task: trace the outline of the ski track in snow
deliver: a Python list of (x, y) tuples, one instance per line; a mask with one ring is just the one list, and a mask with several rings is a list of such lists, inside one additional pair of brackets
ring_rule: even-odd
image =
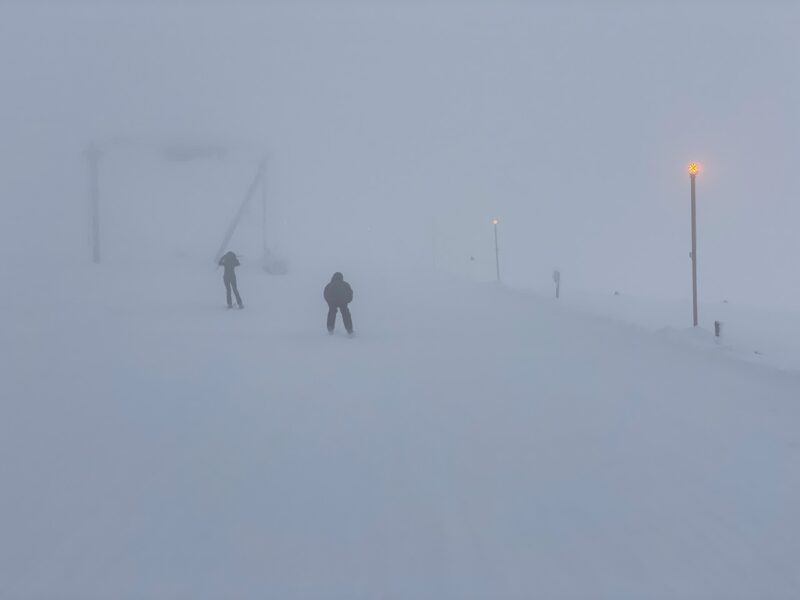
[(226, 312), (220, 272), (197, 268), (156, 275), (103, 269), (64, 273), (56, 295), (35, 282), (27, 298), (0, 297), (0, 328), (5, 352), (0, 367), (0, 598), (609, 598), (796, 598), (800, 593), (800, 468), (800, 375), (743, 362), (713, 348), (683, 345), (629, 325), (580, 313), (529, 293), (422, 277), (414, 288), (363, 271), (345, 275), (355, 287), (355, 339), (325, 334), (324, 278), (270, 277), (243, 267), (238, 278), (246, 309)]

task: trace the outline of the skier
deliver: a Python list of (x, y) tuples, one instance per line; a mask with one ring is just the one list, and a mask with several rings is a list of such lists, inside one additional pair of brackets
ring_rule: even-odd
[(227, 299), (227, 305), (229, 309), (233, 307), (232, 303), (231, 290), (235, 295), (239, 309), (243, 309), (243, 304), (238, 290), (235, 269), (240, 263), (234, 252), (230, 251), (221, 257), (218, 264), (224, 267), (223, 281), (226, 289)]
[(329, 334), (333, 334), (336, 320), (337, 308), (341, 313), (343, 322), (347, 333), (352, 336), (353, 332), (353, 328), (351, 315), (348, 305), (353, 300), (353, 291), (351, 287), (343, 278), (342, 273), (336, 272), (332, 277), (331, 282), (327, 284), (324, 290), (324, 298), (328, 305), (329, 309), (327, 319), (327, 327)]

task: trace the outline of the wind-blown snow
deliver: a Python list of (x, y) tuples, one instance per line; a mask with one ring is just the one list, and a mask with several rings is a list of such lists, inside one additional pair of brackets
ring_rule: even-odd
[(179, 268), (67, 270), (20, 295), (5, 287), (0, 298), (0, 331), (7, 351), (0, 365), (0, 597), (7, 598), (691, 598), (795, 598), (800, 591), (796, 562), (800, 552), (800, 435), (798, 431), (800, 376), (738, 361), (724, 351), (677, 344), (633, 326), (582, 314), (533, 294), (419, 275), (415, 278), (340, 266), (355, 289), (355, 339), (325, 335), (322, 291), (327, 271), (272, 279), (251, 265), (239, 270), (245, 311), (225, 311), (220, 273), (188, 261)]

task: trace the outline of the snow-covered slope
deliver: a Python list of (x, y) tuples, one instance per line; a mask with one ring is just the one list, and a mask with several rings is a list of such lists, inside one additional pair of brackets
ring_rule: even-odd
[[(759, 307), (724, 301), (700, 302), (700, 331), (694, 331), (690, 328), (692, 309), (690, 299), (680, 300), (658, 300), (623, 294), (615, 295), (570, 291), (562, 297), (562, 302), (571, 308), (590, 314), (599, 315), (639, 326), (673, 340), (700, 344), (708, 346), (711, 341), (741, 359), (790, 371), (800, 371), (800, 310), (783, 307)], [(715, 320), (722, 323), (721, 339), (712, 340)]]
[(716, 348), (677, 344), (630, 325), (582, 314), (536, 295), (421, 276), (342, 269), (354, 287), (356, 339), (325, 335), (321, 290), (330, 272), (273, 278), (245, 265), (239, 276), (245, 311), (225, 311), (220, 273), (188, 263), (179, 269), (63, 271), (60, 282), (32, 282), (22, 290), (3, 287), (0, 316), (3, 356), (0, 367), (0, 598), (400, 598), (796, 598), (800, 592), (797, 558), (800, 554), (800, 376), (743, 362)]

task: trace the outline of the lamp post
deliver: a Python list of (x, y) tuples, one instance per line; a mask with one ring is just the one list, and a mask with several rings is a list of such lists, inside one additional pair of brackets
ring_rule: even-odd
[(269, 252), (268, 253), (267, 236), (267, 195), (266, 178), (262, 177), (261, 180), (262, 202), (262, 250), (264, 265), (267, 264)]
[(693, 326), (698, 327), (698, 305), (697, 282), (697, 258), (696, 235), (696, 177), (700, 169), (698, 163), (692, 163), (688, 165), (688, 170), (690, 178), (691, 192), (691, 237), (692, 281), (693, 303)]
[(500, 268), (499, 257), (498, 234), (498, 227), (499, 220), (495, 218), (490, 222), (493, 224), (494, 230), (495, 255), (496, 259), (496, 278), (499, 283), (500, 280)]

